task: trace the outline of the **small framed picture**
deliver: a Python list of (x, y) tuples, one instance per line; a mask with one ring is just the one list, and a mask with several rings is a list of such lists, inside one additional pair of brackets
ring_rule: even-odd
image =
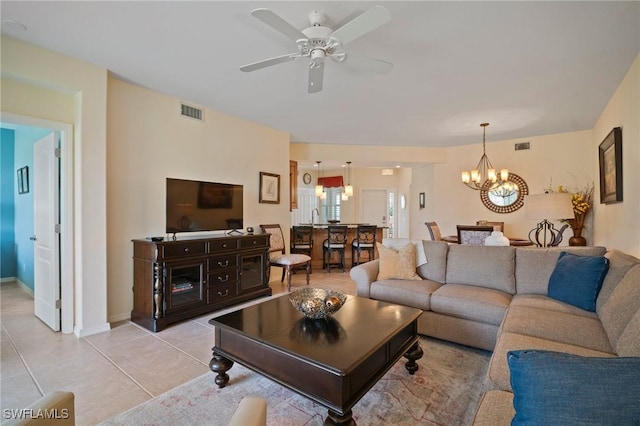
[(600, 195), (600, 204), (606, 204), (616, 203), (623, 201), (622, 159), (622, 133), (620, 127), (615, 127), (607, 136), (599, 146)]
[(425, 194), (426, 193), (423, 192), (419, 193), (419, 207), (420, 209), (424, 209), (425, 207)]
[(17, 180), (18, 194), (25, 194), (29, 192), (29, 170), (28, 166), (24, 166), (24, 167), (17, 169)]
[(259, 193), (259, 203), (263, 203), (280, 204), (280, 175), (276, 174), (268, 173), (264, 172), (260, 172)]

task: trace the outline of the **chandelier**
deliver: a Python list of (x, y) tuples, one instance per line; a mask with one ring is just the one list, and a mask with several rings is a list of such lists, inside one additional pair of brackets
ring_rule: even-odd
[[(475, 190), (479, 190), (483, 189), (488, 190), (493, 190), (508, 183), (508, 178), (509, 176), (508, 169), (501, 169), (499, 179), (496, 170), (491, 163), (486, 153), (486, 128), (490, 123), (483, 123), (479, 125), (483, 128), (483, 153), (475, 169), (468, 171), (463, 171), (461, 175), (462, 182), (470, 188)], [(502, 188), (509, 191), (510, 187), (509, 187)]]

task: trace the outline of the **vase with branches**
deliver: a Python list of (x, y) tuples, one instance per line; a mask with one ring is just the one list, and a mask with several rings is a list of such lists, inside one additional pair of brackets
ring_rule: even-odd
[(565, 221), (571, 226), (574, 236), (569, 239), (569, 245), (586, 245), (586, 241), (582, 235), (582, 231), (584, 227), (585, 218), (592, 207), (592, 203), (594, 190), (594, 184), (592, 183), (585, 185), (584, 187), (573, 190), (567, 187), (561, 185), (555, 190), (549, 188), (547, 192), (569, 193), (571, 194), (571, 198), (574, 216), (574, 218)]

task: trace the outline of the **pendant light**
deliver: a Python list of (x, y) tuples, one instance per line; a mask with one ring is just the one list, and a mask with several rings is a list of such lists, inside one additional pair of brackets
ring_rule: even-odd
[(351, 161), (346, 161), (347, 167), (347, 184), (344, 188), (345, 190), (344, 192), (347, 197), (352, 197), (353, 195), (353, 187), (350, 183), (350, 167)]
[(320, 182), (321, 175), (321, 171), (320, 167), (321, 161), (316, 161), (316, 163), (318, 170), (318, 179), (317, 184), (315, 187), (315, 193), (316, 197), (320, 197), (324, 194), (324, 190), (323, 186)]

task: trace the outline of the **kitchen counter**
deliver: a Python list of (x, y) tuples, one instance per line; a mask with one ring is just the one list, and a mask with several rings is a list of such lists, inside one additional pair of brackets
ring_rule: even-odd
[[(313, 247), (311, 256), (312, 269), (318, 271), (322, 269), (323, 257), (323, 252), (322, 247), (324, 240), (328, 238), (327, 231), (329, 224), (325, 223), (313, 224)], [(357, 223), (339, 223), (338, 225), (346, 225), (348, 229), (347, 232), (347, 243), (345, 251), (345, 262), (347, 269), (351, 267), (351, 244), (355, 237), (356, 233)], [(386, 237), (388, 227), (381, 227), (379, 226), (376, 233), (376, 241), (382, 243), (382, 238)], [(309, 222), (308, 224), (300, 224), (300, 226), (312, 226)], [(360, 258), (366, 260), (367, 258), (366, 253)], [(378, 253), (376, 248), (375, 257), (379, 257)]]

